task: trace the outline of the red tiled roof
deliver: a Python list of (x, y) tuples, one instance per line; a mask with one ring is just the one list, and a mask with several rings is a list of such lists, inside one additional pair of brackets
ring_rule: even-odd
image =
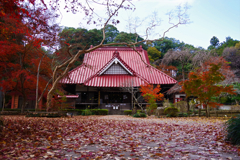
[[(61, 83), (70, 84), (83, 84), (87, 86), (102, 87), (121, 87), (122, 84), (126, 83), (129, 79), (133, 79), (134, 86), (139, 86), (145, 83), (156, 84), (175, 84), (177, 81), (171, 77), (151, 66), (145, 64), (149, 64), (149, 60), (147, 54), (147, 52), (140, 47), (135, 48), (139, 52), (139, 54), (133, 50), (133, 49), (125, 47), (103, 47), (105, 48), (100, 48), (90, 53), (85, 54), (83, 64), (69, 72), (68, 77), (61, 80)], [(100, 75), (101, 72), (116, 57), (130, 72), (135, 73), (132, 75)], [(114, 54), (116, 50), (119, 54)]]

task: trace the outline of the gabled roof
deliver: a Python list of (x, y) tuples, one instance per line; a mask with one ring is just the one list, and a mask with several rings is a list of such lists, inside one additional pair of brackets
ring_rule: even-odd
[[(143, 47), (137, 47), (136, 49), (138, 53), (131, 48), (125, 47), (104, 47), (96, 50), (90, 53), (85, 54), (83, 64), (69, 72), (68, 76), (60, 81), (61, 83), (70, 84), (83, 84), (87, 86), (102, 87), (121, 87), (122, 84), (130, 80), (134, 82), (134, 86), (139, 86), (145, 83), (152, 84), (174, 84), (178, 82), (171, 77), (164, 73), (151, 66), (149, 62), (148, 56), (146, 51), (141, 48)], [(103, 73), (113, 65), (116, 60), (129, 74), (107, 75)]]
[(98, 73), (98, 75), (102, 75), (104, 73), (112, 66), (113, 66), (114, 62), (116, 65), (117, 63), (131, 75), (135, 74), (135, 72), (130, 68), (132, 67), (130, 67), (123, 61), (119, 55), (119, 52), (115, 51), (113, 54), (113, 58), (103, 67), (102, 68)]

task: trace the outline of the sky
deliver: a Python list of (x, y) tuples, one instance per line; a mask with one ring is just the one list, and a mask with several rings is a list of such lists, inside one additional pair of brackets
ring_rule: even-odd
[[(173, 10), (179, 5), (184, 5), (186, 2), (190, 7), (188, 12), (190, 23), (180, 26), (169, 31), (166, 35), (168, 37), (174, 38), (182, 42), (193, 45), (196, 47), (202, 47), (206, 49), (210, 44), (210, 39), (215, 35), (219, 40), (221, 42), (225, 41), (229, 36), (235, 40), (240, 40), (240, 0), (133, 0), (132, 4), (133, 3), (137, 9), (133, 12), (124, 10), (119, 12), (118, 17), (120, 23), (116, 26), (119, 31), (129, 32), (133, 32), (133, 30), (129, 30), (128, 25), (129, 23), (138, 18), (138, 23), (143, 22), (137, 29), (137, 31), (141, 36), (145, 35), (145, 30), (149, 25), (149, 15), (153, 15), (153, 12), (157, 13), (158, 17), (161, 21), (161, 25), (155, 29), (152, 33), (150, 37), (151, 39), (156, 38), (161, 38), (164, 32), (169, 28), (167, 12)], [(91, 29), (96, 28), (100, 28), (93, 25), (88, 25), (85, 23), (81, 23), (83, 18), (84, 14), (80, 13), (75, 14), (67, 13), (63, 10), (61, 12), (62, 16), (59, 20), (60, 25), (70, 27)], [(104, 8), (96, 7), (96, 12), (98, 12), (100, 16), (105, 14)]]

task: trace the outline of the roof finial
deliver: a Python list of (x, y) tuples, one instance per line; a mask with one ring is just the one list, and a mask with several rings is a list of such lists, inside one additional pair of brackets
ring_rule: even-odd
[(90, 45), (90, 48), (93, 48), (93, 45)]
[(113, 56), (119, 56), (119, 52), (117, 51), (116, 50), (113, 54)]

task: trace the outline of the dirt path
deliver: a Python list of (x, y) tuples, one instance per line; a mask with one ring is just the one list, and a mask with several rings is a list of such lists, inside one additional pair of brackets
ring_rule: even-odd
[(212, 160), (217, 159), (228, 159), (239, 160), (239, 148), (233, 146), (224, 142), (224, 121), (216, 119), (196, 118), (135, 118), (128, 116), (76, 116), (72, 118), (30, 118), (14, 116), (4, 117), (6, 125), (3, 136), (0, 140), (0, 159), (90, 159), (107, 159), (111, 160), (137, 159), (204, 159)]
[[(121, 126), (121, 122), (129, 126), (134, 125), (133, 129), (122, 130), (118, 130), (116, 126), (110, 129), (112, 132), (98, 140), (105, 143), (95, 144), (91, 144), (83, 146), (78, 153), (73, 152), (67, 153), (67, 156), (75, 158), (79, 157), (82, 153), (89, 154), (87, 153), (97, 154), (104, 159), (207, 159), (211, 160), (218, 159), (228, 159), (239, 160), (240, 158), (234, 150), (233, 152), (230, 148), (226, 149), (222, 141), (218, 141), (213, 137), (218, 134), (212, 130), (207, 130), (213, 128), (215, 124), (219, 125), (223, 122), (211, 119), (209, 123), (205, 120), (196, 118), (190, 119), (170, 119), (148, 118), (135, 118), (128, 116), (110, 116), (98, 117), (99, 120), (107, 120)], [(197, 130), (190, 130), (192, 126), (197, 127), (201, 127)], [(74, 138), (80, 137), (77, 134)], [(201, 130), (202, 126), (206, 129)], [(184, 132), (184, 128), (188, 130)], [(162, 127), (157, 127), (158, 124)], [(170, 127), (167, 129), (164, 127)], [(211, 131), (211, 134), (207, 133)]]

